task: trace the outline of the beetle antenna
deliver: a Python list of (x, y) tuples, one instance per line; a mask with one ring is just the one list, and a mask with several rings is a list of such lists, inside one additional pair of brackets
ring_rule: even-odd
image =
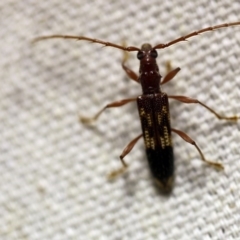
[(227, 23), (226, 23), (218, 25), (212, 26), (205, 28), (202, 29), (197, 31), (192, 32), (184, 36), (178, 38), (165, 44), (159, 44), (154, 47), (154, 49), (160, 49), (168, 47), (177, 43), (181, 41), (185, 41), (190, 38), (194, 36), (198, 35), (205, 32), (212, 31), (223, 28), (226, 28), (232, 26), (240, 25), (240, 21), (237, 22)]
[(140, 51), (140, 49), (136, 47), (132, 46), (125, 47), (125, 46), (118, 45), (113, 43), (104, 41), (97, 39), (95, 39), (83, 36), (79, 36), (65, 35), (51, 35), (47, 36), (44, 36), (38, 37), (34, 39), (33, 39), (32, 43), (33, 43), (44, 40), (56, 38), (68, 39), (83, 40), (104, 45), (106, 47), (111, 47), (121, 49), (121, 50), (130, 52), (131, 51)]

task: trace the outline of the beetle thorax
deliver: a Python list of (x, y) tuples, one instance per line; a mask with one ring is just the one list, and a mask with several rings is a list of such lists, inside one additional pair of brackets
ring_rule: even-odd
[(156, 60), (157, 56), (157, 52), (155, 49), (154, 50), (150, 44), (143, 44), (141, 48), (141, 51), (139, 51), (137, 56), (140, 61), (140, 66), (139, 73), (140, 73), (139, 80), (140, 84), (141, 82), (143, 92), (144, 94), (159, 93), (160, 91), (160, 87), (161, 75), (160, 75), (158, 66)]

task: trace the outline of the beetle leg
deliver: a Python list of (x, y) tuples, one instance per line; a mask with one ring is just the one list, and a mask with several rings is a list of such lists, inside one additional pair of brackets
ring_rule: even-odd
[(179, 67), (175, 69), (174, 69), (167, 73), (167, 74), (163, 79), (160, 84), (162, 85), (172, 80), (175, 76), (181, 69)]
[(228, 120), (237, 121), (240, 117), (236, 116), (227, 117), (223, 116), (222, 116), (216, 112), (211, 108), (201, 102), (196, 99), (184, 96), (168, 96), (168, 97), (179, 101), (185, 103), (197, 103), (204, 107), (212, 113), (219, 119), (223, 119)]
[(133, 139), (124, 149), (121, 155), (120, 154), (120, 159), (122, 163), (123, 166), (117, 170), (114, 171), (109, 174), (108, 177), (110, 179), (112, 179), (121, 174), (125, 172), (128, 166), (125, 162), (123, 158), (131, 151), (137, 142), (143, 135), (144, 134), (140, 134), (140, 135)]
[(122, 62), (122, 67), (130, 79), (131, 79), (137, 82), (138, 83), (139, 83), (138, 79), (138, 75), (132, 70), (125, 65), (126, 61), (128, 60), (129, 56), (128, 52), (124, 51), (124, 54)]
[(97, 120), (97, 119), (105, 109), (109, 108), (118, 107), (122, 106), (128, 103), (136, 100), (136, 98), (128, 98), (130, 99), (125, 99), (113, 102), (108, 104), (103, 108), (96, 114), (92, 117), (86, 117), (80, 116), (79, 120), (81, 120), (79, 121), (85, 124), (89, 124)]
[(187, 134), (179, 130), (175, 129), (172, 128), (171, 130), (179, 135), (182, 139), (191, 144), (195, 146), (195, 147), (199, 153), (201, 157), (202, 161), (203, 161), (219, 169), (224, 169), (223, 165), (220, 163), (214, 162), (207, 160), (206, 159), (204, 155), (194, 140), (190, 138)]

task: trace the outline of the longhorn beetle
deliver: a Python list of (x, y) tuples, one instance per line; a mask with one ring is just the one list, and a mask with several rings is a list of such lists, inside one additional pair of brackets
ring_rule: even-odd
[[(83, 40), (119, 49), (125, 51), (125, 56), (122, 62), (122, 67), (130, 79), (142, 85), (142, 95), (132, 98), (125, 99), (108, 104), (102, 109), (92, 118), (80, 117), (81, 122), (86, 123), (96, 120), (105, 109), (115, 107), (119, 107), (136, 100), (137, 104), (142, 128), (142, 133), (131, 141), (125, 148), (120, 156), (122, 167), (109, 175), (113, 177), (125, 171), (128, 165), (125, 163), (124, 158), (132, 149), (138, 140), (143, 136), (144, 139), (147, 157), (152, 174), (158, 186), (164, 191), (169, 192), (172, 188), (174, 180), (174, 160), (172, 143), (171, 138), (171, 132), (176, 133), (187, 142), (195, 146), (200, 155), (201, 159), (208, 164), (220, 169), (224, 169), (221, 163), (214, 162), (207, 160), (195, 141), (189, 137), (186, 133), (171, 127), (170, 122), (170, 116), (168, 98), (174, 99), (184, 103), (198, 103), (215, 115), (218, 119), (235, 120), (240, 118), (236, 116), (228, 117), (222, 116), (206, 105), (196, 99), (184, 96), (176, 95), (168, 95), (161, 91), (160, 86), (172, 80), (180, 70), (180, 67), (170, 71), (162, 80), (156, 60), (158, 54), (156, 50), (165, 48), (177, 43), (188, 39), (201, 33), (232, 26), (240, 25), (240, 22), (234, 22), (230, 23), (226, 23), (205, 28), (190, 33), (184, 36), (178, 38), (165, 44), (160, 43), (153, 47), (147, 43), (144, 44), (139, 48), (132, 46), (128, 47), (100, 40), (82, 36), (60, 35), (41, 36), (34, 39), (33, 42), (49, 39), (56, 38)], [(127, 52), (137, 51), (137, 57), (140, 61), (139, 76), (125, 65), (127, 58)]]

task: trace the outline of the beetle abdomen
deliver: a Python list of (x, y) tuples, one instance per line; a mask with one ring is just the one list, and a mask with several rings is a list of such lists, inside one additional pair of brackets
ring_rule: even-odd
[(170, 117), (168, 99), (167, 95), (164, 93), (157, 93), (155, 94), (150, 94), (139, 96), (137, 99), (137, 101), (142, 128), (146, 151), (149, 164), (151, 172), (157, 183), (163, 190), (168, 191), (172, 188), (174, 171), (174, 160), (172, 144), (171, 135)]

